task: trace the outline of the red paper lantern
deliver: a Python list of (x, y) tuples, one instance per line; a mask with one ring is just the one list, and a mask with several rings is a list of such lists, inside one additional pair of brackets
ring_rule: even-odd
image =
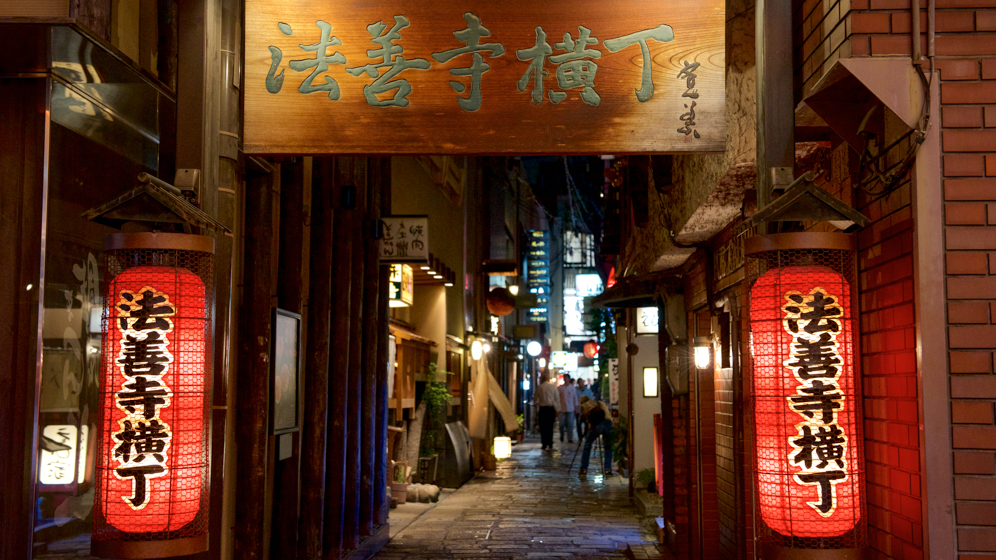
[(839, 537), (855, 529), (861, 520), (863, 505), (863, 472), (859, 432), (860, 417), (854, 369), (854, 341), (850, 283), (843, 275), (825, 266), (805, 265), (772, 268), (758, 278), (750, 290), (750, 321), (753, 368), (755, 458), (759, 514), (767, 527), (789, 538)]
[[(210, 253), (182, 248), (190, 246), (213, 251), (213, 239), (179, 234), (127, 234), (111, 237), (107, 251), (108, 277), (104, 314), (104, 331), (100, 397), (99, 444), (96, 466), (95, 524), (92, 544), (93, 554), (129, 558), (156, 558), (204, 551), (207, 545), (208, 395), (210, 343), (210, 296), (204, 281), (211, 278)], [(139, 249), (143, 241), (153, 247)]]
[(592, 342), (589, 342), (584, 345), (583, 350), (584, 355), (588, 358), (593, 358), (597, 355), (598, 351), (598, 347), (596, 343)]
[(500, 287), (493, 287), (486, 296), (486, 303), (489, 311), (493, 314), (500, 317), (509, 315), (515, 310), (515, 297), (506, 288)]

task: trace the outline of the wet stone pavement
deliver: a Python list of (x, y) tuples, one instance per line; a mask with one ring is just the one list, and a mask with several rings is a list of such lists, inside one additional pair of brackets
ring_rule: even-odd
[(596, 465), (597, 456), (594, 451), (587, 478), (577, 476), (580, 452), (569, 476), (568, 469), (577, 444), (556, 443), (552, 452), (541, 451), (538, 439), (514, 446), (512, 457), (500, 463), (494, 475), (478, 475), (403, 529), (374, 558), (381, 560), (421, 560), (447, 558), (488, 559), (548, 558), (591, 559), (624, 558), (627, 546), (644, 547), (656, 541), (654, 527), (649, 519), (641, 522), (628, 496), (628, 480), (619, 476), (603, 477)]

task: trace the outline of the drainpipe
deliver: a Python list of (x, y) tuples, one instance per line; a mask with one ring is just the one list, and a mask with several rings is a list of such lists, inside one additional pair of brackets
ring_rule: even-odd
[[(794, 123), (792, 23), (792, 3), (784, 0), (758, 0), (756, 4), (756, 47), (757, 173), (756, 186), (758, 207), (763, 208), (771, 202), (773, 189), (783, 188), (792, 183), (795, 151), (794, 146)], [(758, 224), (758, 235), (768, 234), (767, 224)]]
[(912, 60), (914, 64), (919, 64), (921, 57), (921, 51), (920, 36), (921, 32), (920, 19), (920, 13), (919, 0), (911, 0), (911, 15), (912, 31), (911, 35), (912, 43)]

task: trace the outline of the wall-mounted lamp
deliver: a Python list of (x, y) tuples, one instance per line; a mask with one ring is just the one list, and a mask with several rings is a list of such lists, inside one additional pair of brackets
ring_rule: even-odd
[(540, 358), (538, 362), (538, 365), (540, 369), (546, 368), (547, 362), (545, 358)]
[(654, 367), (645, 367), (643, 370), (643, 396), (656, 398), (659, 394), (659, 383), (658, 368)]
[(535, 357), (539, 355), (542, 351), (542, 345), (537, 341), (531, 341), (527, 344), (526, 351), (530, 356)]
[(483, 350), (482, 343), (478, 340), (474, 340), (471, 345), (471, 355), (474, 360), (478, 360), (481, 359)]
[(490, 344), (485, 342), (482, 346), (483, 352), (485, 353), (489, 353), (491, 350), (491, 346)]
[(509, 291), (513, 296), (518, 295), (519, 291), (519, 286), (515, 284), (513, 284), (507, 287)]
[(696, 337), (693, 339), (694, 349), (694, 362), (697, 369), (704, 369), (709, 366), (711, 358), (711, 342), (709, 337)]

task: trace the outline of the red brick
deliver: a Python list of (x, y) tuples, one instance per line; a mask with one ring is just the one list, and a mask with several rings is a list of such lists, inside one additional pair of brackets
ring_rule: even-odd
[(978, 80), (980, 75), (979, 66), (979, 61), (976, 59), (946, 59), (937, 62), (937, 66), (941, 73), (941, 80)]
[(996, 31), (996, 10), (980, 10), (976, 12), (976, 29), (979, 31)]
[(988, 452), (957, 451), (953, 453), (954, 461), (954, 474), (996, 474), (996, 453)]
[[(983, 79), (996, 79), (996, 59), (983, 59), (982, 64), (982, 75)], [(996, 11), (986, 12), (990, 17), (989, 19), (993, 21), (994, 30), (996, 30)], [(980, 15), (980, 22), (981, 20), (981, 13)]]
[(946, 128), (981, 128), (983, 125), (983, 111), (981, 107), (975, 106), (947, 106), (942, 108), (942, 126)]
[[(957, 529), (957, 538), (959, 551), (980, 551), (991, 552), (996, 551), (996, 529), (968, 527)], [(996, 480), (992, 482), (996, 485)]]
[[(990, 152), (996, 144), (996, 130), (944, 130), (942, 136), (943, 150), (946, 152)], [(962, 84), (945, 84), (948, 85), (964, 85)]]
[(948, 225), (985, 225), (987, 218), (986, 204), (948, 203), (945, 206), (945, 223)]
[(958, 424), (993, 424), (993, 403), (988, 401), (960, 400), (953, 400), (951, 403), (952, 414), (951, 412), (952, 422)]
[(948, 301), (948, 320), (949, 324), (989, 324), (989, 304), (984, 301)]
[(984, 109), (984, 126), (991, 128), (996, 126), (996, 107), (992, 106), (986, 106)]
[(990, 375), (954, 375), (950, 377), (952, 398), (989, 399), (996, 399), (996, 376)]
[(986, 176), (996, 176), (996, 155), (986, 155)]
[[(870, 54), (869, 35), (861, 35), (855, 34), (850, 37), (849, 40), (852, 56), (869, 56)], [(853, 7), (853, 0), (852, 5)]]
[(996, 325), (987, 325), (985, 326), (955, 326), (949, 327), (949, 347), (953, 349), (960, 348), (990, 348), (996, 345)]
[(959, 351), (955, 352), (949, 352), (949, 361), (951, 373), (956, 374), (987, 374), (991, 372), (992, 355), (988, 352), (970, 352)]
[(970, 32), (975, 30), (974, 12), (968, 11), (943, 11), (935, 13), (935, 17), (936, 31), (941, 33), (954, 32)]
[[(984, 178), (961, 178), (957, 179), (946, 179), (944, 182), (944, 190), (945, 200), (963, 200), (967, 201), (974, 200), (996, 200), (996, 178), (992, 179)], [(946, 134), (960, 131), (944, 131), (945, 136)], [(973, 131), (963, 131), (966, 132), (975, 132)]]
[(996, 41), (991, 40), (991, 36), (983, 34), (956, 34), (952, 35), (940, 35), (935, 38), (935, 53), (939, 56), (965, 56), (988, 55), (996, 54)]
[(996, 525), (996, 503), (988, 502), (962, 502), (956, 504), (957, 512), (957, 523), (963, 525)]
[[(953, 226), (945, 227), (946, 247), (949, 250), (996, 250), (996, 228), (961, 227)], [(983, 214), (983, 224), (985, 218)], [(986, 297), (996, 297), (995, 295)]]
[(970, 275), (987, 274), (988, 270), (987, 265), (987, 257), (985, 253), (967, 252), (954, 252), (946, 254), (946, 270), (947, 274), (956, 275)]
[(968, 176), (980, 177), (985, 175), (985, 157), (980, 154), (950, 154), (944, 156), (943, 161), (944, 176), (949, 177), (970, 177)]
[(852, 33), (890, 33), (890, 15), (886, 12), (852, 12), (850, 15), (850, 29)]
[(941, 84), (941, 101), (945, 104), (973, 104), (996, 103), (996, 82), (979, 82), (963, 83), (956, 82)]
[(996, 479), (987, 477), (965, 476), (955, 476), (955, 497), (959, 500), (979, 500), (996, 501)]
[(990, 203), (987, 206), (987, 221), (989, 225), (996, 224), (996, 204)]
[(891, 55), (904, 54), (909, 55), (911, 51), (911, 40), (909, 36), (903, 35), (873, 35), (870, 37), (871, 47), (871, 53), (874, 55)]

